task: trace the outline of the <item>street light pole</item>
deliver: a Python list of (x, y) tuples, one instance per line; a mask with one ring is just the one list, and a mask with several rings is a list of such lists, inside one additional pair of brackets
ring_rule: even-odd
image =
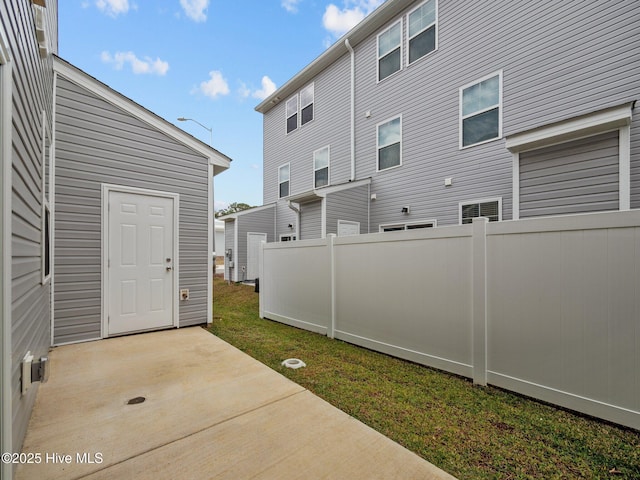
[(187, 121), (191, 121), (199, 125), (210, 133), (210, 146), (213, 147), (213, 143), (212, 128), (207, 127), (198, 121), (194, 119), (190, 118), (181, 117), (177, 118), (177, 120), (182, 122)]

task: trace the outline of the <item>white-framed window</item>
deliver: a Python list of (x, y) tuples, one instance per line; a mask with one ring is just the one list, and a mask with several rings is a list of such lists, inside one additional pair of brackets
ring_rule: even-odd
[(298, 98), (297, 93), (295, 96), (289, 99), (286, 103), (286, 130), (287, 134), (297, 129), (298, 125)]
[(287, 164), (280, 166), (278, 170), (279, 195), (279, 198), (283, 198), (290, 195), (290, 165), (288, 162)]
[(314, 83), (312, 83), (300, 91), (300, 108), (301, 126), (313, 120), (314, 116)]
[(381, 123), (377, 125), (377, 170), (380, 171), (399, 166), (402, 164), (402, 117), (398, 116), (394, 118)]
[(378, 81), (385, 79), (402, 68), (402, 18), (377, 36), (377, 61)]
[(382, 224), (378, 227), (380, 232), (386, 232), (406, 230), (420, 229), (425, 228), (435, 228), (437, 225), (437, 219), (427, 220), (411, 222), (407, 223), (387, 224)]
[(324, 186), (329, 185), (329, 176), (330, 154), (330, 147), (326, 146), (313, 152), (314, 180), (314, 188), (318, 188)]
[(42, 202), (41, 219), (41, 280), (43, 284), (50, 280), (51, 274), (51, 264), (52, 260), (51, 241), (52, 234), (51, 229), (52, 178), (51, 141), (51, 136), (45, 111), (42, 115), (42, 163), (41, 184)]
[(407, 14), (407, 64), (409, 65), (437, 49), (437, 0), (428, 0), (423, 3)]
[(295, 234), (281, 234), (280, 237), (280, 241), (283, 242), (290, 241), (294, 241), (297, 239)]
[(487, 76), (470, 84), (461, 87), (459, 95), (460, 111), (460, 149), (494, 140), (502, 137), (502, 71)]
[(460, 202), (459, 207), (459, 220), (460, 224), (472, 224), (473, 218), (482, 217), (487, 217), (490, 222), (498, 221), (502, 221), (502, 198), (497, 198)]

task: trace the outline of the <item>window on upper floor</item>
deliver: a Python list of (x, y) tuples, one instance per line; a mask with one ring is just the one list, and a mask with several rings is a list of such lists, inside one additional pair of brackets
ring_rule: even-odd
[(298, 99), (297, 94), (295, 96), (289, 99), (286, 103), (286, 128), (287, 134), (297, 129), (298, 125)]
[(487, 217), (492, 222), (502, 220), (501, 206), (502, 202), (501, 198), (495, 199), (464, 202), (460, 203), (460, 224), (472, 224), (473, 218), (482, 217)]
[(313, 153), (314, 161), (314, 188), (318, 188), (329, 184), (329, 174), (330, 152), (329, 146), (317, 150)]
[(402, 140), (402, 122), (401, 115), (392, 119), (377, 125), (377, 170), (380, 171), (401, 165), (402, 159), (402, 150), (401, 146)]
[(401, 69), (402, 47), (402, 20), (400, 20), (377, 36), (378, 81), (381, 81)]
[(279, 198), (283, 198), (290, 195), (290, 165), (288, 162), (287, 164), (280, 166), (278, 170), (279, 195)]
[(502, 134), (502, 72), (498, 72), (460, 88), (460, 149), (470, 146), (501, 138)]
[(409, 65), (433, 51), (437, 48), (437, 0), (430, 0), (423, 3), (407, 15), (407, 31), (408, 63)]
[(314, 84), (312, 83), (300, 91), (301, 125), (304, 125), (310, 121), (314, 119)]

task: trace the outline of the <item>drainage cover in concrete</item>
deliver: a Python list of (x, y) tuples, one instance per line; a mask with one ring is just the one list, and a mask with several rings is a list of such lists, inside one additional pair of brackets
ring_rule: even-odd
[(283, 366), (294, 369), (300, 368), (302, 367), (306, 367), (306, 364), (302, 361), (298, 359), (294, 358), (289, 359), (285, 360), (282, 363)]
[(126, 403), (129, 405), (138, 404), (142, 403), (146, 400), (145, 397), (136, 397), (131, 399)]

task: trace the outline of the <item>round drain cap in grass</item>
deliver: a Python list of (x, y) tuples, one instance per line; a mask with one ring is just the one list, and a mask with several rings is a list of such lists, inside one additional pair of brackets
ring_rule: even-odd
[(288, 368), (297, 369), (302, 367), (306, 367), (306, 365), (302, 360), (294, 358), (289, 358), (291, 359), (284, 360), (281, 364), (286, 367)]

